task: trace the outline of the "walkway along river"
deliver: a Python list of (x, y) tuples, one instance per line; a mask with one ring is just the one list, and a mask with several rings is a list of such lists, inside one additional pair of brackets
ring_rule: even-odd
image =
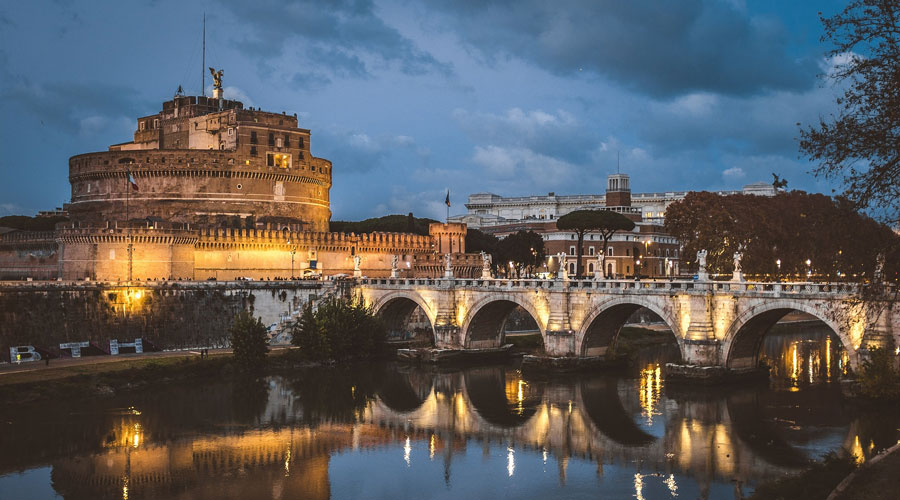
[(835, 382), (843, 367), (841, 350), (821, 328), (785, 326), (767, 337), (763, 352), (775, 367), (771, 385), (721, 389), (666, 387), (663, 368), (672, 351), (664, 346), (643, 351), (635, 374), (573, 374), (539, 378), (523, 376), (514, 365), (445, 369), (405, 367), (392, 364), (350, 368), (313, 369), (288, 377), (273, 377), (257, 382), (190, 385), (71, 404), (44, 403), (20, 409), (6, 404), (0, 412), (0, 497), (22, 499), (67, 498), (276, 498), (346, 499), (369, 498), (743, 498), (758, 482), (798, 471), (829, 450), (847, 450), (865, 458), (897, 442), (900, 416), (858, 411), (842, 398)]

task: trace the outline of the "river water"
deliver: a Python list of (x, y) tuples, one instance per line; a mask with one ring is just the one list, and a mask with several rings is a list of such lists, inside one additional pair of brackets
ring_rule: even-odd
[(317, 499), (638, 498), (744, 498), (759, 481), (794, 473), (831, 450), (846, 450), (864, 459), (899, 440), (900, 416), (860, 410), (842, 398), (836, 383), (846, 364), (840, 348), (820, 327), (788, 327), (768, 336), (762, 348), (774, 371), (771, 384), (751, 387), (711, 388), (665, 386), (664, 363), (678, 352), (663, 346), (644, 350), (633, 373), (562, 375), (542, 377), (523, 375), (515, 365), (445, 369), (407, 367), (391, 364), (349, 369), (315, 369), (256, 382), (191, 385), (76, 404), (45, 403), (20, 409), (6, 402), (0, 412), (0, 498), (171, 499)]

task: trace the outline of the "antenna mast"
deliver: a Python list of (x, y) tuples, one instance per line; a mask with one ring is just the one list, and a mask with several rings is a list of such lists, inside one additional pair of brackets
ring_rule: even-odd
[(620, 173), (620, 169), (619, 154), (619, 150), (617, 150), (617, 174)]
[(205, 74), (206, 70), (205, 61), (205, 34), (206, 30), (205, 15), (204, 11), (203, 18), (203, 27), (202, 50), (202, 56), (201, 71), (202, 79), (201, 96), (205, 96)]

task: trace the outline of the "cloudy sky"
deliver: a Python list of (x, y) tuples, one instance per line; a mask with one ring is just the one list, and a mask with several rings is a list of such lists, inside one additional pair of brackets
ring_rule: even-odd
[(634, 192), (739, 188), (746, 183), (771, 180), (773, 171), (788, 179), (791, 188), (830, 193), (832, 186), (807, 174), (810, 164), (797, 153), (798, 122), (808, 123), (834, 110), (835, 88), (817, 76), (828, 70), (817, 13), (833, 14), (843, 6), (841, 1), (787, 2), (780, 0), (526, 0), (334, 1), (246, 0), (34, 1), (0, 5), (0, 215), (50, 209), (70, 200), (67, 157), (132, 139), (136, 117), (156, 113), (180, 84), (191, 95), (201, 92), (201, 16), (207, 15), (207, 65), (225, 69), (226, 95), (269, 111), (298, 113), (302, 127), (312, 129), (312, 154), (334, 161), (333, 218), (354, 219), (396, 213), (443, 218), (445, 189), (451, 189), (452, 213), (461, 213), (468, 194), (487, 191), (503, 195), (602, 193), (619, 157), (622, 171), (631, 175)]

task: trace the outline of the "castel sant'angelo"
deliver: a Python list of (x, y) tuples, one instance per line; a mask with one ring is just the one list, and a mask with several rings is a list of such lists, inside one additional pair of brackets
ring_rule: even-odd
[(429, 236), (403, 233), (350, 234), (329, 232), (332, 162), (311, 155), (311, 130), (300, 128), (297, 116), (245, 108), (241, 102), (222, 97), (222, 72), (214, 73), (215, 85), (212, 97), (177, 94), (156, 114), (138, 118), (133, 141), (110, 146), (108, 151), (80, 154), (69, 159), (71, 202), (66, 207), (71, 220), (48, 232), (12, 232), (0, 236), (0, 279), (50, 279), (116, 281), (133, 280), (282, 279), (294, 276), (350, 274), (372, 276), (436, 276), (444, 272), (445, 254), (452, 254), (452, 266), (460, 276), (480, 272), (481, 260), (464, 253), (465, 224), (432, 224)]

